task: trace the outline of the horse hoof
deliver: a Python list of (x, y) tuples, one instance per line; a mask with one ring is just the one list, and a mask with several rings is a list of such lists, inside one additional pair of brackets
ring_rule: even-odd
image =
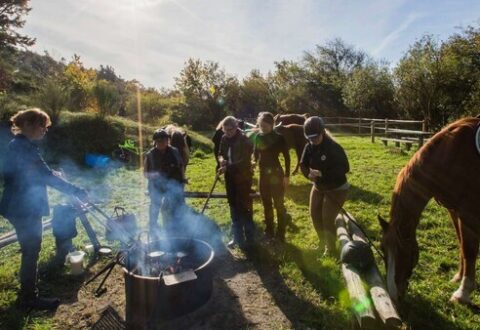
[(461, 281), (462, 277), (463, 276), (459, 273), (456, 273), (452, 278), (450, 281), (452, 283), (457, 283)]

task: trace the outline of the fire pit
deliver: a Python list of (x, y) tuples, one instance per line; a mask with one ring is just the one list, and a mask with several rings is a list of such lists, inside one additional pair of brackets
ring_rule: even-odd
[(153, 327), (158, 321), (171, 319), (189, 313), (207, 302), (210, 297), (212, 289), (212, 278), (211, 267), (214, 254), (213, 248), (207, 243), (201, 240), (190, 238), (177, 238), (162, 239), (147, 243), (140, 243), (131, 249), (125, 261), (124, 269), (126, 301), (126, 321), (128, 329), (141, 329)]

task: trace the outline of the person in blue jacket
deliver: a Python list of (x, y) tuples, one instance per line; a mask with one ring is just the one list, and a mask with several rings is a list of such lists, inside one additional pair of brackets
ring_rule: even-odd
[(2, 170), (4, 185), (4, 189), (0, 204), (0, 215), (4, 216), (14, 227), (21, 247), (20, 290), (17, 301), (21, 307), (39, 309), (54, 309), (59, 305), (59, 300), (55, 298), (40, 298), (37, 293), (37, 265), (42, 239), (42, 217), (49, 215), (49, 208), (47, 192), (48, 185), (62, 192), (74, 195), (82, 199), (86, 199), (87, 195), (86, 191), (73, 185), (62, 179), (60, 173), (50, 169), (41, 156), (38, 147), (34, 142), (43, 138), (51, 124), (49, 116), (40, 109), (33, 108), (21, 111), (11, 117), (12, 129), (14, 137), (9, 143), (5, 152)]

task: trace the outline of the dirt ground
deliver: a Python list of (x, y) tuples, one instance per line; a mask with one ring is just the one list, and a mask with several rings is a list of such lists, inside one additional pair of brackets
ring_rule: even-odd
[[(214, 265), (213, 292), (208, 302), (194, 312), (157, 326), (162, 329), (184, 329), (193, 328), (197, 329), (230, 328), (279, 329), (293, 327), (291, 322), (278, 305), (278, 300), (287, 299), (287, 292), (282, 292), (282, 286), (276, 284), (275, 272), (271, 273), (266, 269), (261, 269), (244, 254), (238, 250), (229, 251), (225, 249), (216, 255)], [(87, 286), (77, 285), (79, 291), (67, 293), (59, 296), (64, 302), (57, 310), (54, 316), (55, 325), (60, 329), (111, 329), (122, 328), (120, 321), (125, 318), (125, 291), (123, 275), (121, 268), (117, 265), (106, 283), (107, 292), (100, 297), (94, 297), (93, 292), (99, 283), (99, 279)], [(96, 264), (84, 278), (85, 280), (93, 276), (95, 272), (102, 268)], [(117, 323), (104, 321), (106, 313), (111, 318), (117, 319)], [(276, 288), (275, 296), (272, 296), (272, 288)], [(81, 278), (73, 281), (81, 283)]]

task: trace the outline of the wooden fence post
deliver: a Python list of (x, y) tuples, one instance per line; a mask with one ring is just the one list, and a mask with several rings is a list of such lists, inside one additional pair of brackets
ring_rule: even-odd
[(358, 118), (358, 133), (360, 136), (361, 132), (361, 118)]
[(422, 122), (422, 131), (424, 132), (428, 131), (426, 129), (426, 122), (424, 119)]
[(375, 121), (371, 121), (370, 125), (371, 141), (373, 144), (375, 141)]
[(387, 133), (389, 124), (388, 119), (385, 119), (385, 136), (389, 135)]

